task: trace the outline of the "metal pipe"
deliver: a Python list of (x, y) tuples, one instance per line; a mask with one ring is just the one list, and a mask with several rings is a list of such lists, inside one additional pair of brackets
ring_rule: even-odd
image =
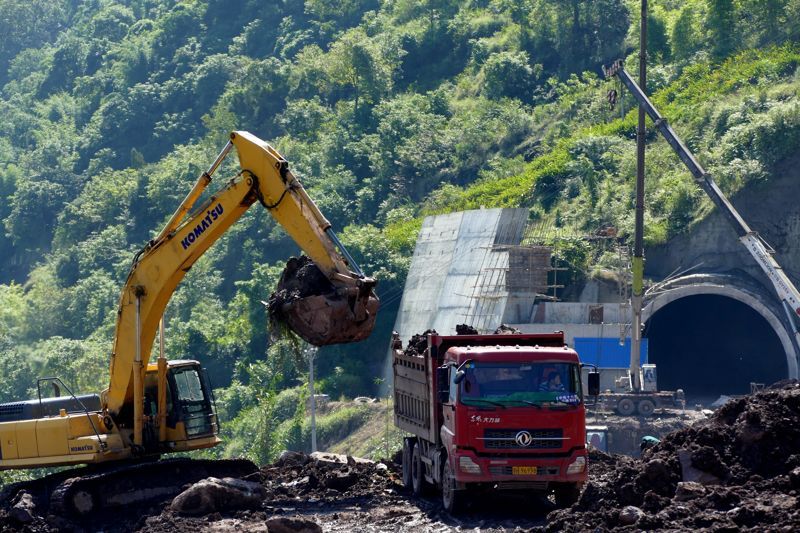
[(167, 363), (165, 356), (165, 336), (164, 317), (162, 316), (159, 324), (160, 346), (160, 351), (158, 361), (158, 414), (159, 436), (159, 442), (162, 443), (166, 441), (166, 420), (167, 416), (166, 409), (166, 385)]
[(314, 374), (314, 370), (315, 356), (318, 348), (310, 345), (308, 349), (309, 363), (309, 387), (311, 403), (310, 407), (311, 415), (311, 452), (313, 453), (317, 451), (316, 427), (316, 404)]
[(134, 445), (141, 447), (143, 443), (142, 432), (143, 434), (143, 395), (141, 345), (141, 294), (137, 290), (136, 299), (136, 329), (135, 358), (133, 367), (134, 407)]
[(357, 275), (361, 277), (365, 277), (362, 271), (345, 247), (341, 242), (335, 233), (335, 232), (329, 227), (325, 230), (327, 234), (338, 248), (347, 261), (350, 267)]
[[(637, 141), (637, 166), (636, 189), (635, 224), (634, 253), (632, 260), (632, 320), (630, 365), (631, 379), (631, 386), (634, 392), (641, 391), (641, 385), (639, 375), (639, 370), (641, 362), (641, 339), (644, 258), (643, 245), (645, 158), (646, 113), (644, 105), (640, 103), (638, 114)], [(641, 0), (641, 7), (640, 46), (639, 63), (639, 79), (640, 85), (646, 92), (646, 49), (647, 27), (647, 0)]]
[(220, 152), (208, 170), (201, 175), (183, 201), (154, 241), (159, 242), (176, 229), (202, 193), (211, 182), (211, 177), (218, 167), (233, 148), (233, 143), (230, 140)]

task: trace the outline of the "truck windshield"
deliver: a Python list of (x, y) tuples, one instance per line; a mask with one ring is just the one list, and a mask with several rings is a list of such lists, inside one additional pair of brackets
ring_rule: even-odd
[(536, 404), (537, 405), (558, 403), (576, 406), (581, 400), (580, 372), (577, 364), (552, 362), (523, 363), (501, 362), (477, 362), (469, 362), (464, 369), (466, 374), (460, 386), (460, 399), (464, 405), (485, 406), (499, 403), (505, 406)]

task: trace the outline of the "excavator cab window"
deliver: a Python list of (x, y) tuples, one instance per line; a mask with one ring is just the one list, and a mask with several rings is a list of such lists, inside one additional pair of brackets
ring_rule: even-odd
[(202, 372), (200, 366), (186, 366), (171, 370), (170, 374), (172, 385), (174, 405), (178, 407), (175, 411), (179, 420), (184, 422), (188, 439), (213, 434), (215, 430), (216, 418), (211, 400), (211, 393)]

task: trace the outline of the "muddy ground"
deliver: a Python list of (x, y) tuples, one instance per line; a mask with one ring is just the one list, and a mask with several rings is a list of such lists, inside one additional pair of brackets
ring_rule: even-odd
[(549, 500), (524, 494), (506, 494), (492, 498), (470, 512), (454, 517), (445, 512), (435, 495), (423, 498), (413, 498), (400, 483), (400, 467), (392, 461), (372, 462), (330, 454), (313, 456), (288, 451), (274, 464), (261, 468), (257, 475), (244, 478), (264, 489), (257, 504), (233, 498), (225, 501), (226, 509), (206, 509), (195, 501), (177, 510), (174, 504), (181, 496), (137, 509), (123, 509), (81, 520), (51, 514), (41, 496), (32, 498), (24, 490), (7, 502), (0, 511), (0, 531), (118, 531), (195, 532), (199, 531), (346, 532), (404, 532), (449, 531), (460, 528), (497, 532), (544, 525), (546, 516), (555, 508)]
[[(390, 532), (471, 530), (492, 531), (672, 531), (696, 529), (706, 531), (800, 531), (800, 386), (794, 381), (726, 404), (711, 417), (669, 434), (660, 444), (644, 452), (641, 458), (605, 454), (597, 451), (590, 452), (590, 480), (578, 502), (570, 509), (556, 510), (549, 500), (529, 495), (499, 494), (476, 501), (466, 514), (454, 517), (444, 512), (436, 497), (414, 498), (401, 486), (399, 466), (393, 461), (365, 462), (342, 456), (331, 457), (286, 453), (280, 460), (239, 481), (208, 486), (189, 485), (182, 496), (81, 521), (51, 514), (41, 496), (21, 489), (0, 506), (0, 531), (155, 531)], [(250, 486), (248, 494), (231, 495), (230, 483)]]
[(752, 396), (730, 401), (709, 418), (670, 434), (659, 444), (643, 453), (640, 459), (595, 454), (591, 478), (580, 499), (571, 509), (554, 512), (547, 517), (546, 531), (636, 531), (640, 530), (777, 531), (799, 531), (800, 526), (800, 387), (796, 381), (781, 384)]

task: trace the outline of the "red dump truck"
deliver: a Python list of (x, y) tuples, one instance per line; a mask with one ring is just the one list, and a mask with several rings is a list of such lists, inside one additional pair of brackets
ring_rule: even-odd
[[(433, 333), (427, 335), (427, 345), (417, 337), (414, 346), (403, 350), (398, 335), (393, 337), (394, 417), (396, 426), (414, 436), (403, 439), (403, 481), (416, 495), (433, 486), (441, 491), (444, 508), (455, 513), (471, 495), (482, 491), (504, 489), (554, 493), (557, 505), (565, 506), (575, 502), (587, 477), (587, 451), (585, 443), (585, 411), (581, 381), (581, 366), (577, 353), (565, 345), (563, 332), (550, 334), (480, 335), (443, 336)], [(596, 376), (590, 379), (590, 389), (600, 388)]]

